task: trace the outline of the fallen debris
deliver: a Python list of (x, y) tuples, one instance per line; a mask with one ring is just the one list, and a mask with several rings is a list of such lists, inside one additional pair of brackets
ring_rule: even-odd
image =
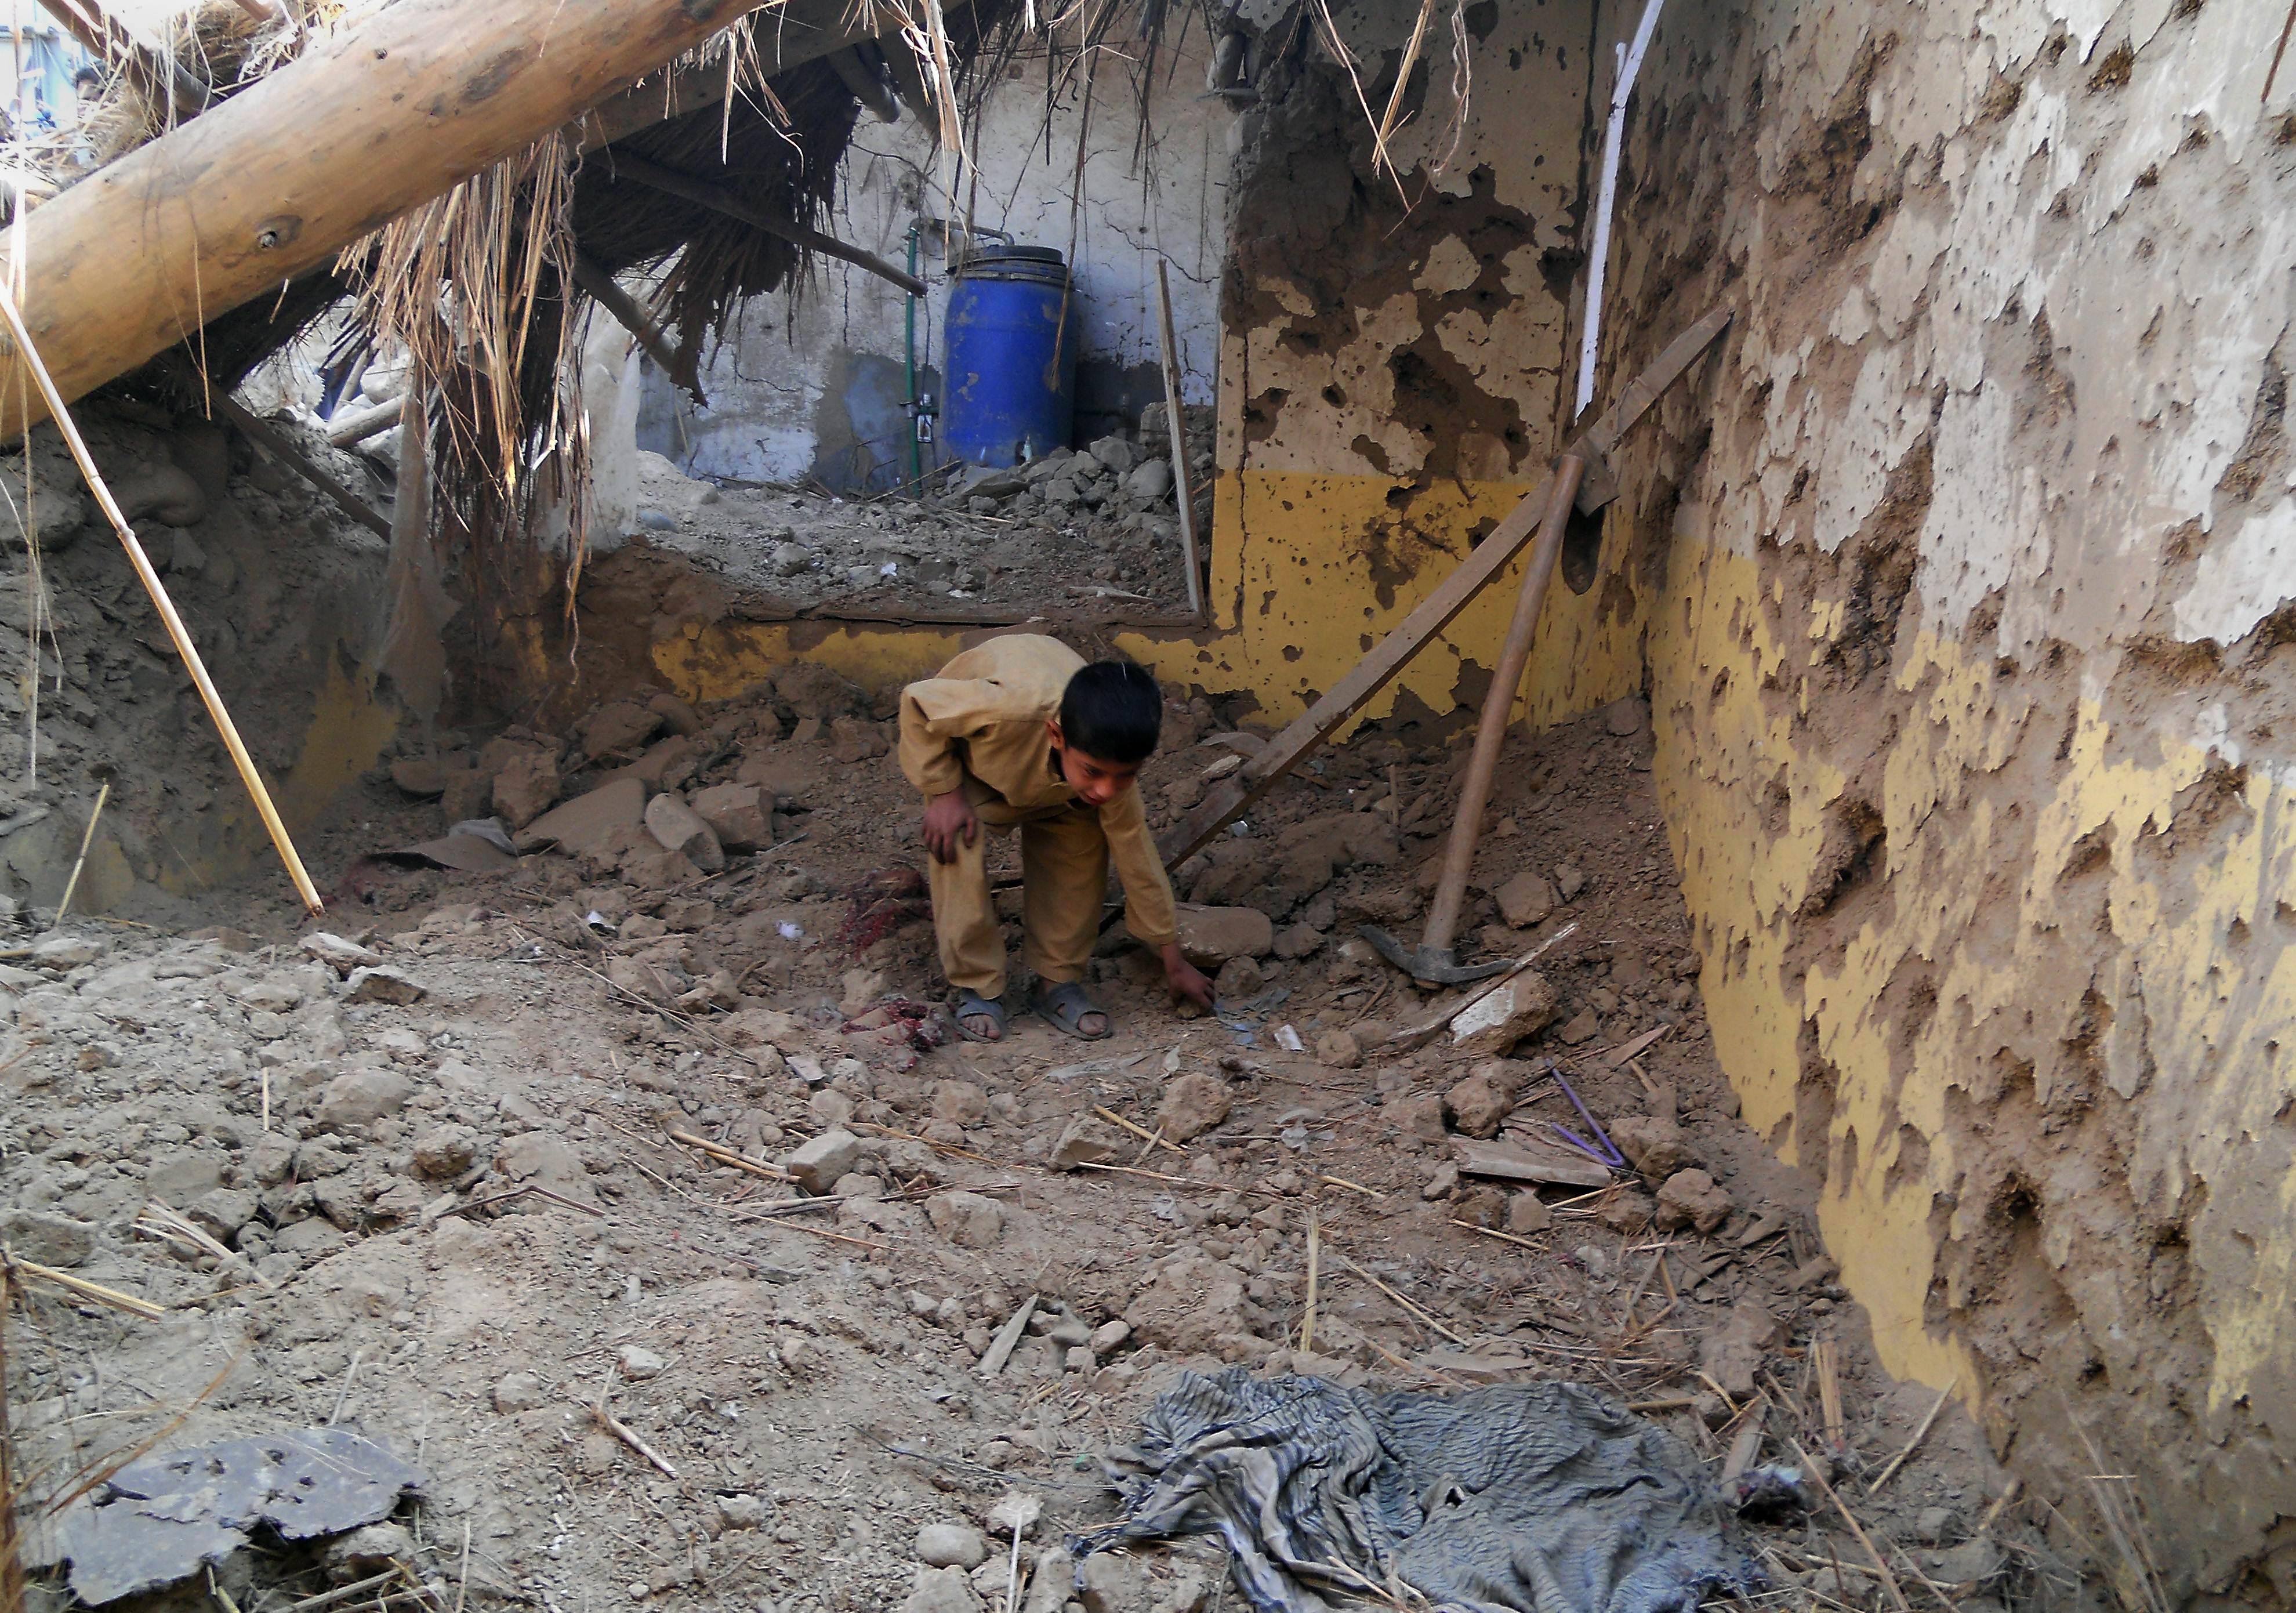
[(1129, 1542), (1214, 1531), (1230, 1553), (1235, 1581), (1257, 1613), (1309, 1613), (1327, 1591), (1389, 1601), (1398, 1584), (1436, 1604), (1519, 1609), (1603, 1609), (1614, 1613), (1676, 1613), (1709, 1592), (1753, 1593), (1763, 1578), (1735, 1536), (1729, 1511), (1690, 1448), (1600, 1391), (1570, 1383), (1496, 1386), (1450, 1396), (1365, 1393), (1309, 1376), (1258, 1380), (1241, 1368), (1209, 1379), (1188, 1373), (1150, 1409), (1127, 1469), (1139, 1476), (1126, 1493), (1127, 1519), (1069, 1542), (1081, 1559)]

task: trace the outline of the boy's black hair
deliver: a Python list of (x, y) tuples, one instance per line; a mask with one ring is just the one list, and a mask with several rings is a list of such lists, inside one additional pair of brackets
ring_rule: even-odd
[(1119, 765), (1144, 763), (1157, 748), (1162, 715), (1162, 696), (1154, 677), (1144, 667), (1129, 661), (1111, 660), (1088, 664), (1072, 675), (1064, 692), (1058, 716), (1065, 742), (1085, 755)]

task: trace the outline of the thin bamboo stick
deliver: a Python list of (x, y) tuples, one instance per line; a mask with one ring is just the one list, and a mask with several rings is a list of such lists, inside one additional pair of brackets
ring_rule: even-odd
[(113, 524), (132, 565), (145, 587), (195, 684), (309, 913), (323, 913), (324, 905), (165, 587), (105, 481), (35, 345), (12, 294), (0, 283), (0, 319), (4, 319), (41, 394), (107, 519)]
[(57, 909), (56, 919), (60, 922), (69, 908), (83, 870), (102, 812), (108, 798), (110, 782), (108, 779), (102, 783), (86, 827), (79, 849)]

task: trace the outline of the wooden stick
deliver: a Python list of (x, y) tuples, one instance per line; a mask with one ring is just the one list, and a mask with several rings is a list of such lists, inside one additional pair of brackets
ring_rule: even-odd
[(1544, 1246), (1524, 1237), (1453, 1217), (1449, 1218), (1449, 1224), (1489, 1237), (1527, 1249), (1544, 1252)]
[(1467, 1340), (1446, 1326), (1427, 1312), (1386, 1283), (1362, 1268), (1342, 1253), (1333, 1249), (1333, 1257), (1350, 1271), (1382, 1291), (1432, 1330), (1464, 1347), (1467, 1347)]
[(1192, 1178), (1136, 1167), (1080, 1161), (1076, 1167), (1079, 1169), (1130, 1175), (1167, 1183), (1206, 1188), (1215, 1185)]
[(106, 780), (102, 785), (86, 827), (77, 856), (57, 909), (56, 921), (60, 924), (69, 908), (85, 864), (102, 812), (108, 798), (110, 781)]
[(632, 1429), (611, 1414), (606, 1404), (614, 1370), (610, 1365), (606, 1380), (602, 1383), (597, 1398), (590, 1408), (602, 1428), (632, 1449), (667, 1477), (674, 1480), (679, 1478), (676, 1470)]
[(781, 1168), (749, 1159), (735, 1150), (675, 1127), (667, 1129), (667, 1134), (675, 1141), (701, 1151), (718, 1161), (757, 1176), (781, 1183), (793, 1182), (795, 1178)]
[[(213, 406), (242, 431), (324, 493), (350, 519), (387, 538), (390, 536), (390, 522), (373, 507), (303, 454), (283, 434), (221, 392), (209, 393)], [(402, 404), (393, 404), (394, 412), (404, 408)]]
[(325, 429), (328, 440), (332, 446), (348, 451), (399, 424), (404, 418), (405, 405), (403, 398), (392, 398), (356, 413), (341, 413), (328, 422)]
[(1191, 615), (1202, 618), (1203, 607), (1179, 369), (1179, 364), (1166, 262), (1160, 255), (1156, 261), (1162, 364), (1179, 530), (1182, 541), (1187, 605)]
[(1307, 1293), (1300, 1331), (1300, 1352), (1312, 1355), (1319, 1283), (1321, 1240), (1318, 1216), (1311, 1208), (1308, 1220), (1307, 1249)]
[(1957, 1388), (1958, 1379), (1957, 1373), (1938, 1396), (1904, 1446), (1866, 1488), (1869, 1496), (1887, 1483), (1907, 1460), (1928, 1433), (1947, 1403)]
[(1188, 1151), (1185, 1146), (1175, 1143), (1163, 1137), (1160, 1132), (1152, 1133), (1105, 1107), (1095, 1105), (1092, 1111), (1097, 1116), (1153, 1144), (1160, 1144), (1172, 1152), (1185, 1156)]
[(1828, 1447), (1837, 1449), (1845, 1442), (1846, 1428), (1839, 1377), (1838, 1347), (1835, 1339), (1830, 1336), (1816, 1339), (1811, 1347), (1818, 1382), (1821, 1410), (1821, 1437)]
[[(1548, 489), (1542, 483), (1362, 660), (1233, 777), (1222, 782), (1177, 824), (1159, 839), (1159, 851), (1168, 867), (1185, 860), (1331, 736), (1392, 679), (1497, 576), (1534, 536)], [(1569, 450), (1585, 454), (1590, 464), (1604, 462), (1626, 430), (1731, 323), (1732, 310), (1719, 307), (1707, 314), (1670, 343), (1589, 431), (1572, 440)]]
[(825, 1240), (859, 1247), (882, 1253), (890, 1248), (890, 1244), (851, 1235), (836, 1232), (783, 1217), (768, 1217), (773, 1225)]
[(1763, 1436), (1768, 1405), (1767, 1396), (1758, 1399), (1748, 1410), (1734, 1437), (1720, 1476), (1726, 1484), (1734, 1481), (1751, 1467), (1759, 1454)]
[(683, 356), (635, 299), (602, 266), (578, 250), (573, 256), (572, 275), (575, 284), (618, 322), (653, 359), (668, 379), (685, 389), (699, 402), (704, 402), (696, 379), (686, 373)]
[(819, 232), (765, 212), (723, 187), (676, 171), (627, 151), (611, 153), (610, 173), (616, 179), (624, 177), (726, 216), (762, 232), (852, 264), (889, 281), (914, 297), (930, 297), (930, 288), (922, 281), (871, 253)]
[(1384, 1199), (1387, 1195), (1381, 1191), (1343, 1178), (1326, 1175), (1319, 1175), (1316, 1180), (1375, 1200)]
[(1037, 1305), (1037, 1297), (1032, 1292), (1002, 1326), (979, 1364), (976, 1374), (984, 1381), (992, 1380), (1001, 1373), (1009, 1360)]
[(12, 294), (0, 283), (0, 311), (51, 413), (106, 517), (110, 520), (189, 671), (309, 913), (323, 913), (324, 906), (300, 860), (285, 827), (168, 594), (111, 493), (32, 340)]
[(94, 1301), (148, 1320), (159, 1320), (166, 1314), (165, 1307), (14, 1256), (0, 1245), (0, 1269), (49, 1283)]
[(1910, 1609), (1898, 1581), (1868, 1535), (1828, 1481), (1823, 1470), (1799, 1441), (1789, 1437), (1789, 1441), (1813, 1480), (1847, 1525), (1878, 1571), (1898, 1613), (1910, 1613)]

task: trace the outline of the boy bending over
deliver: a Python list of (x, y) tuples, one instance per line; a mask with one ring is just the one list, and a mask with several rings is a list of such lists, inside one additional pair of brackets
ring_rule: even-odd
[(1025, 957), (1039, 981), (1029, 1006), (1059, 1028), (1087, 1041), (1110, 1035), (1110, 1016), (1092, 1003), (1081, 982), (1096, 938), (1111, 859), (1127, 892), (1127, 926), (1139, 941), (1159, 951), (1171, 991), (1210, 1007), (1213, 987), (1180, 954), (1173, 894), (1146, 824), (1135, 781), (1157, 744), (1162, 712), (1161, 694), (1148, 671), (1127, 661), (1088, 664), (1051, 637), (1010, 635), (957, 655), (937, 676), (906, 686), (901, 701), (899, 759), (905, 774), (926, 796), (922, 828), (939, 961), (957, 998), (958, 1028), (972, 1041), (1001, 1041), (1006, 1028), (1004, 938), (991, 903), (980, 827), (1021, 831)]

